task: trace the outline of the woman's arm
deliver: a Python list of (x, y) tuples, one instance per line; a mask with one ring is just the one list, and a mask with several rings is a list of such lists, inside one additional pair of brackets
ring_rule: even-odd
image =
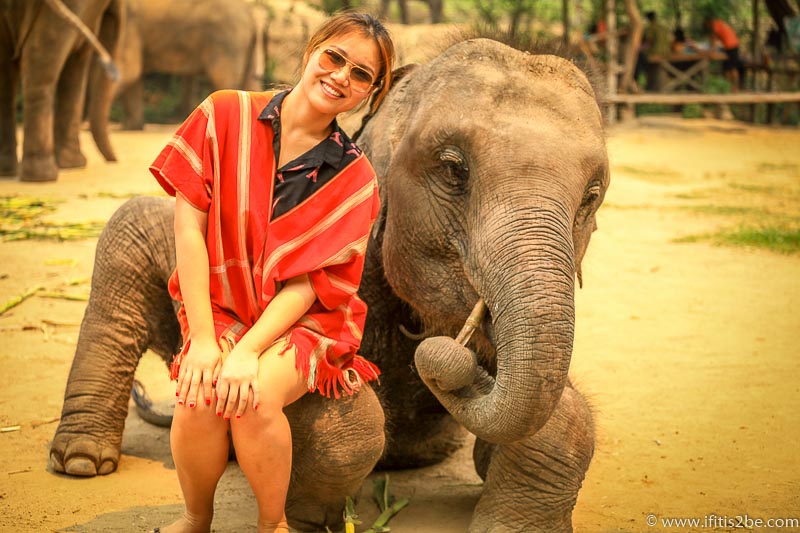
[(230, 418), (235, 413), (238, 418), (245, 412), (250, 387), (253, 391), (253, 407), (257, 408), (259, 401), (259, 393), (257, 380), (258, 358), (272, 343), (282, 335), (299, 319), (305, 314), (317, 298), (308, 275), (304, 274), (287, 281), (284, 286), (270, 302), (252, 328), (242, 337), (224, 363), (217, 387), (217, 401), (216, 412)]
[(299, 319), (306, 313), (317, 298), (307, 274), (303, 274), (289, 280), (268, 305), (253, 327), (239, 340), (239, 345), (243, 344), (246, 349), (260, 354), (282, 335)]
[(210, 301), (209, 258), (206, 242), (206, 235), (208, 214), (195, 208), (178, 193), (176, 200), (174, 227), (178, 276), (189, 328), (191, 342), (189, 350), (181, 363), (177, 392), (179, 405), (188, 399), (189, 406), (193, 407), (197, 397), (198, 388), (202, 382), (206, 404), (210, 404), (213, 379), (220, 362), (220, 351), (216, 338)]

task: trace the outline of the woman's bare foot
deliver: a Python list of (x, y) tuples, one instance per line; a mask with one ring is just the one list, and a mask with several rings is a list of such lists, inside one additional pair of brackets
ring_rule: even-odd
[(267, 524), (258, 524), (258, 533), (291, 533), (287, 523), (283, 522), (276, 524), (274, 522)]
[[(157, 528), (153, 533), (208, 533), (210, 530), (211, 522), (211, 518), (204, 520), (192, 516), (187, 513), (182, 517), (168, 526)], [(288, 533), (288, 529), (285, 531)]]

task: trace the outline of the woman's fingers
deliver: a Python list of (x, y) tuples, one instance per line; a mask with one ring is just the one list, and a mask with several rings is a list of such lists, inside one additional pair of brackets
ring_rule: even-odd
[(193, 370), (187, 370), (182, 379), (179, 383), (178, 394), (177, 393), (178, 398), (177, 403), (180, 405), (184, 405), (191, 386), (192, 381), (194, 372)]
[(253, 398), (253, 402), (252, 402), (254, 410), (258, 410), (259, 405), (260, 401), (260, 393), (257, 381), (254, 381), (251, 385)]
[(188, 393), (186, 399), (187, 403), (190, 408), (194, 408), (197, 402), (198, 390), (200, 388), (201, 378), (203, 374), (201, 371), (196, 369), (192, 373)]
[(226, 408), (226, 404), (228, 399), (228, 395), (229, 389), (227, 381), (223, 380), (218, 380), (216, 388), (217, 402), (215, 407), (215, 411), (218, 416), (222, 416)]
[(250, 387), (249, 384), (242, 384), (239, 389), (238, 406), (236, 410), (236, 418), (240, 418), (244, 413), (246, 409), (249, 396), (249, 391)]
[(204, 369), (202, 376), (202, 380), (204, 400), (206, 405), (210, 405), (212, 397), (212, 379), (213, 369)]

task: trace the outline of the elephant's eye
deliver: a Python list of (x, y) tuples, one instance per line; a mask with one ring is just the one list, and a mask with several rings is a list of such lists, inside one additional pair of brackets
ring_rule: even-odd
[(575, 217), (574, 225), (577, 226), (583, 225), (591, 214), (596, 209), (595, 205), (601, 191), (601, 186), (599, 182), (593, 181), (586, 188), (581, 204)]
[(444, 146), (438, 153), (438, 158), (442, 165), (442, 169), (441, 176), (445, 186), (462, 192), (465, 187), (469, 175), (469, 167), (466, 157), (460, 149), (452, 146)]

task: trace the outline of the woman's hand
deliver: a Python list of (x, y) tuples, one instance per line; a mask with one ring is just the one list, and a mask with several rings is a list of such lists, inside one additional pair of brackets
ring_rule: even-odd
[(248, 348), (245, 344), (241, 343), (236, 345), (224, 361), (216, 386), (216, 394), (217, 398), (216, 411), (217, 415), (222, 415), (225, 419), (229, 419), (235, 414), (237, 419), (242, 416), (246, 408), (250, 390), (253, 390), (253, 408), (257, 409), (259, 404), (258, 369), (259, 352)]
[(202, 384), (205, 404), (210, 406), (212, 399), (212, 386), (219, 373), (221, 365), (221, 351), (216, 341), (196, 339), (191, 341), (188, 351), (181, 361), (176, 393), (178, 404), (182, 405), (187, 402), (189, 407), (195, 407), (199, 390)]

